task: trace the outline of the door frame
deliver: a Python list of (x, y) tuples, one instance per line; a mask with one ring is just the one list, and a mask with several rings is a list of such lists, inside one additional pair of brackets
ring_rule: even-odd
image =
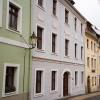
[[(65, 71), (63, 74), (63, 97), (67, 96), (71, 93), (69, 93), (70, 85), (70, 72), (69, 71)], [(64, 77), (65, 73), (68, 73), (68, 94), (64, 96)]]

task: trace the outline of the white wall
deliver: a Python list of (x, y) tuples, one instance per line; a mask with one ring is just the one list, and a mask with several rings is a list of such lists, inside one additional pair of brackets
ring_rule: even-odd
[[(57, 17), (55, 17), (52, 13), (52, 0), (49, 0), (45, 1), (45, 6), (44, 8), (40, 8), (37, 3), (37, 2), (34, 1), (33, 6), (34, 11), (33, 16), (34, 16), (33, 19), (33, 24), (34, 22), (33, 26), (34, 32), (37, 33), (37, 25), (38, 25), (44, 28), (43, 37), (43, 50), (39, 50), (35, 49), (35, 53), (33, 50), (33, 55), (36, 57), (46, 58), (51, 59), (70, 62), (77, 63), (85, 64), (84, 63), (84, 57), (82, 61), (81, 58), (81, 46), (85, 47), (84, 46), (84, 44), (83, 37), (85, 29), (84, 30), (85, 25), (83, 25), (83, 36), (81, 33), (81, 22), (78, 18), (77, 29), (77, 31), (74, 30), (74, 19), (75, 15), (73, 13), (69, 12), (69, 25), (65, 24), (64, 19), (65, 18), (64, 15), (65, 15), (64, 12), (65, 7), (59, 2), (58, 1), (57, 8)], [(53, 54), (52, 51), (52, 32), (56, 33), (57, 35), (57, 50), (56, 54)], [(67, 57), (65, 57), (64, 52), (65, 44), (64, 46), (65, 40), (66, 37), (69, 41), (69, 56)], [(76, 60), (74, 57), (74, 44), (77, 43), (78, 45), (78, 50), (77, 52), (78, 56)]]
[[(84, 71), (84, 52), (83, 55), (83, 60), (81, 60), (81, 47), (82, 45), (84, 49), (84, 43), (83, 38), (85, 31), (85, 24), (83, 23), (83, 34), (81, 34), (81, 22), (84, 22), (80, 16), (80, 19), (78, 14), (74, 14), (69, 8), (70, 7), (66, 8), (69, 10), (69, 24), (65, 24), (65, 8), (63, 4), (61, 4), (58, 0), (57, 7), (57, 16), (54, 16), (52, 13), (52, 0), (44, 0), (44, 8), (39, 7), (37, 3), (37, 0), (33, 0), (33, 11), (32, 24), (33, 30), (36, 34), (37, 32), (37, 25), (42, 26), (40, 27), (44, 28), (43, 37), (43, 49), (41, 50), (37, 50), (37, 48), (34, 49), (32, 54), (33, 56), (33, 62), (32, 67), (33, 65), (32, 72), (32, 82), (31, 99), (34, 100), (51, 100), (63, 97), (63, 76), (64, 72), (69, 71), (70, 71), (72, 79), (71, 77), (70, 80), (71, 84), (70, 89), (70, 94), (73, 95), (81, 94), (85, 92), (85, 89), (84, 84), (81, 84), (81, 80), (80, 75), (81, 77), (81, 71)], [(34, 92), (35, 90), (35, 69), (37, 68), (42, 68), (45, 70), (44, 75), (45, 73), (44, 91), (43, 95), (37, 96), (36, 96)], [(55, 93), (50, 93), (50, 86), (51, 80), (50, 73), (51, 69), (57, 69), (58, 71), (58, 91)], [(56, 33), (57, 35), (57, 51), (54, 55), (54, 53), (52, 53), (52, 33)], [(69, 56), (67, 57), (65, 57), (65, 38), (69, 40)], [(78, 45), (78, 49), (77, 53), (78, 55), (76, 60), (74, 56), (74, 44), (77, 43)], [(75, 15), (78, 15), (77, 31), (74, 30), (74, 19)], [(75, 71), (78, 71), (78, 84), (76, 87), (74, 83)], [(49, 62), (49, 60), (43, 61), (36, 59), (38, 60), (34, 60), (34, 57), (39, 58), (56, 60), (57, 61)]]
[[(83, 66), (81, 66), (77, 64), (72, 65), (72, 64), (67, 63), (63, 63), (51, 61), (44, 60), (34, 59), (32, 65), (33, 66), (35, 66), (32, 69), (33, 74), (31, 75), (33, 76), (32, 81), (33, 79), (32, 84), (32, 85), (31, 89), (32, 87), (31, 96), (31, 100), (52, 100), (60, 98), (64, 97), (63, 96), (63, 76), (66, 71), (70, 72), (69, 81), (69, 94), (73, 96), (73, 95), (82, 94), (85, 92), (84, 82), (82, 85), (80, 78), (81, 78), (81, 71), (85, 71), (84, 70)], [(36, 95), (35, 92), (35, 76), (36, 78), (35, 71), (36, 69), (40, 69), (44, 70), (43, 75), (44, 73), (44, 78), (43, 80), (44, 82), (43, 85), (44, 83), (43, 88), (43, 94)], [(51, 92), (51, 87), (50, 89), (51, 83), (51, 70), (57, 70), (57, 78), (58, 82), (57, 83), (57, 87), (58, 87), (56, 92)], [(78, 71), (78, 84), (76, 87), (75, 84), (75, 71)]]

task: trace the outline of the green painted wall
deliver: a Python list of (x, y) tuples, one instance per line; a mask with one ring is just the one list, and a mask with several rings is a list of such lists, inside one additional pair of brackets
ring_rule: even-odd
[[(2, 43), (0, 43), (0, 97), (1, 97), (3, 82), (3, 77), (4, 67), (4, 63), (20, 64), (20, 74), (19, 89), (19, 93), (22, 94), (23, 92), (23, 77), (25, 78), (24, 83), (24, 92), (27, 93), (28, 91), (28, 87), (29, 71), (29, 49), (25, 49), (23, 48), (10, 45)], [(4, 37), (10, 39), (18, 41), (25, 43), (26, 40), (28, 44), (29, 43), (30, 29), (30, 8), (31, 10), (30, 4), (30, 0), (13, 0), (17, 3), (22, 7), (22, 31), (21, 36), (22, 34), (25, 39), (25, 41), (19, 34), (21, 33), (12, 32), (6, 29), (6, 24), (7, 8), (7, 0), (3, 0), (3, 22), (2, 20), (3, 24), (2, 27), (0, 29), (0, 37)], [(24, 67), (25, 69), (25, 75), (23, 74), (24, 72)], [(25, 61), (25, 67), (24, 64), (24, 59)]]

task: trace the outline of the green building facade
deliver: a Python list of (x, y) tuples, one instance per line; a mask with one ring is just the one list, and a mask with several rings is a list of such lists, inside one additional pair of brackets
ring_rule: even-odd
[(29, 48), (29, 36), (31, 32), (30, 21), (30, 8), (31, 10), (30, 3), (31, 5), (30, 0), (0, 0), (0, 100), (28, 100), (29, 87), (30, 67), (30, 57), (31, 59), (30, 52), (31, 52)]

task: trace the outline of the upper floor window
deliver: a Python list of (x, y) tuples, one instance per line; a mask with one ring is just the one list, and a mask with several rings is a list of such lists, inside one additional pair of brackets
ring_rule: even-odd
[(43, 7), (43, 0), (38, 0), (38, 5), (42, 7)]
[(10, 1), (9, 6), (9, 28), (16, 31), (18, 30), (18, 19), (19, 9), (20, 11), (19, 7), (18, 7), (12, 3)]
[(69, 11), (65, 9), (65, 23), (68, 23), (68, 19)]
[(42, 28), (38, 26), (37, 29), (37, 47), (38, 49), (42, 49), (42, 38), (43, 32), (43, 28)]
[(93, 42), (91, 40), (91, 50), (93, 50)]
[(56, 41), (57, 35), (53, 33), (52, 34), (52, 52), (54, 52), (55, 54), (56, 50)]
[(91, 58), (91, 68), (93, 68), (93, 58)]
[(83, 24), (81, 22), (81, 34), (83, 31)]
[(75, 16), (74, 21), (75, 21), (74, 23), (75, 31), (77, 27), (77, 18)]
[(89, 68), (90, 64), (90, 59), (91, 58), (87, 57), (87, 65)]
[(2, 17), (3, 12), (2, 14), (3, 8), (3, 0), (0, 0), (0, 27), (2, 27), (2, 19), (3, 15)]
[(56, 15), (56, 10), (57, 4), (57, 0), (53, 0), (53, 14)]
[(69, 40), (65, 39), (65, 56), (68, 56), (68, 48)]
[(96, 44), (94, 42), (94, 52), (96, 52)]
[(77, 58), (77, 44), (75, 42), (75, 58)]
[(87, 48), (89, 48), (89, 40), (87, 38)]
[(96, 68), (96, 59), (94, 59), (94, 68)]

